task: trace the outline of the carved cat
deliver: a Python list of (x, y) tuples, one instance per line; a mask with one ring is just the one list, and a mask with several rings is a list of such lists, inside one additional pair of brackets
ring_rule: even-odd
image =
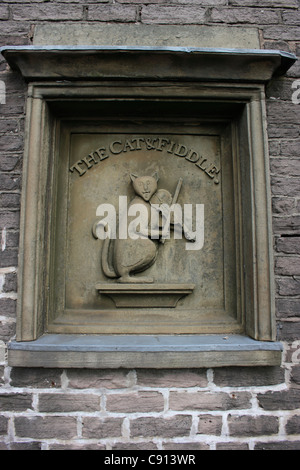
[(102, 253), (102, 268), (105, 275), (110, 278), (118, 278), (118, 282), (129, 283), (152, 283), (154, 278), (146, 277), (135, 277), (130, 274), (144, 271), (152, 265), (156, 260), (158, 247), (156, 242), (150, 239), (150, 229), (149, 225), (151, 210), (150, 200), (157, 190), (158, 176), (156, 172), (153, 176), (142, 176), (130, 175), (134, 190), (136, 195), (130, 203), (127, 211), (130, 212), (130, 207), (134, 204), (142, 204), (146, 209), (147, 217), (142, 217), (139, 229), (139, 234), (143, 234), (143, 238), (140, 237), (135, 239), (128, 237), (125, 239), (116, 239), (114, 243), (113, 258), (113, 268), (110, 267), (108, 262), (109, 256), (110, 238), (105, 238)]

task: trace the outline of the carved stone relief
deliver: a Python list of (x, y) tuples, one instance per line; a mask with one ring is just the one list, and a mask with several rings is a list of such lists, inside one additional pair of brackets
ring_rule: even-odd
[[(153, 288), (135, 290), (131, 289), (133, 283), (143, 284), (148, 283), (154, 283), (153, 277), (142, 276), (138, 277), (132, 275), (137, 272), (143, 272), (155, 263), (158, 253), (158, 243), (164, 244), (170, 230), (177, 230), (184, 233), (186, 240), (195, 241), (195, 234), (184, 226), (182, 220), (181, 207), (176, 204), (182, 184), (182, 178), (179, 179), (173, 198), (168, 190), (157, 188), (158, 175), (156, 171), (152, 176), (140, 176), (132, 174), (130, 176), (135, 193), (135, 196), (129, 204), (128, 213), (132, 212), (131, 209), (135, 208), (135, 213), (139, 211), (138, 223), (128, 230), (127, 225), (128, 218), (121, 217), (118, 223), (123, 223), (124, 227), (119, 227), (119, 233), (125, 229), (125, 238), (116, 237), (113, 250), (113, 268), (110, 268), (109, 258), (109, 248), (112, 236), (111, 228), (104, 218), (93, 225), (93, 236), (98, 239), (98, 231), (100, 227), (104, 229), (105, 239), (102, 250), (102, 270), (107, 278), (117, 278), (118, 282), (128, 284), (126, 291), (122, 288), (119, 292), (115, 285), (97, 285), (99, 292), (106, 293), (113, 298), (117, 306), (133, 306), (137, 304), (150, 307), (154, 305), (164, 307), (176, 306), (178, 300), (184, 295), (193, 291), (194, 285), (181, 284), (177, 283), (173, 285), (153, 284)], [(127, 302), (123, 301), (125, 293), (127, 293)], [(162, 299), (163, 294), (168, 296)], [(136, 296), (140, 296), (138, 302)], [(171, 222), (171, 211), (173, 216)], [(143, 297), (141, 304), (141, 294)]]
[[(104, 298), (111, 298), (115, 308), (162, 308), (197, 309), (201, 303), (206, 311), (212, 307), (222, 311), (230, 296), (227, 291), (229, 282), (234, 286), (235, 264), (234, 256), (229, 262), (224, 245), (231, 245), (230, 236), (223, 237), (224, 230), (230, 230), (228, 222), (224, 221), (224, 213), (232, 210), (231, 188), (221, 185), (221, 141), (217, 131), (211, 128), (208, 134), (193, 131), (185, 134), (118, 134), (94, 135), (74, 134), (72, 138), (70, 167), (70, 211), (80, 213), (90, 220), (90, 242), (86, 226), (79, 229), (79, 221), (71, 218), (70, 234), (77, 233), (78, 241), (72, 236), (69, 245), (68, 258), (74, 260), (70, 277), (75, 280), (67, 285), (67, 301), (71, 307), (79, 303), (96, 308), (109, 306)], [(224, 174), (230, 184), (232, 170), (230, 161), (225, 163)], [(91, 281), (85, 292), (79, 270)], [(85, 244), (87, 258), (93, 257), (89, 266), (82, 251), (77, 248)], [(97, 301), (92, 289), (101, 294)], [(89, 246), (93, 245), (93, 255)], [(79, 233), (84, 230), (85, 236)]]

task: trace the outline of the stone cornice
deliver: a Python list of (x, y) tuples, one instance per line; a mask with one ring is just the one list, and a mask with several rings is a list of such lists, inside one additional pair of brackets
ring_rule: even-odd
[(19, 70), (26, 81), (53, 80), (101, 80), (105, 79), (154, 80), (182, 80), (263, 83), (269, 81), (272, 77), (284, 74), (294, 63), (298, 59), (293, 54), (276, 50), (237, 49), (175, 47), (119, 46), (5, 46), (0, 49), (1, 53), (13, 70)]

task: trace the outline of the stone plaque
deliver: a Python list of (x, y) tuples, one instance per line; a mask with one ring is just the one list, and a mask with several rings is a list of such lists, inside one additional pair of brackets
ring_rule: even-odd
[(77, 325), (86, 332), (125, 333), (195, 333), (240, 331), (238, 282), (239, 248), (236, 222), (234, 165), (230, 134), (223, 124), (208, 124), (188, 119), (184, 122), (115, 122), (84, 125), (68, 123), (64, 129), (59, 158), (57, 211), (56, 215), (54, 273), (56, 311), (60, 313), (50, 323), (50, 331), (76, 332)]
[[(122, 45), (92, 46), (23, 46), (5, 47), (0, 50), (13, 70), (19, 70), (28, 84), (23, 167), (16, 341), (10, 342), (8, 356), (10, 366), (51, 367), (207, 367), (280, 364), (281, 345), (276, 342), (269, 169), (264, 97), (265, 85), (273, 76), (285, 73), (296, 59), (292, 54), (278, 51), (199, 48), (188, 38), (188, 48), (169, 43), (155, 47)], [(159, 36), (164, 43), (170, 29)], [(190, 28), (183, 34), (192, 35)]]

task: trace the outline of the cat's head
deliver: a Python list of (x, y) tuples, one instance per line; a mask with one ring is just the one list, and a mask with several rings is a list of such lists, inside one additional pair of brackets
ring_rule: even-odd
[(156, 172), (151, 176), (139, 176), (132, 174), (130, 176), (131, 179), (133, 184), (133, 187), (137, 195), (141, 196), (145, 201), (149, 201), (152, 196), (156, 191), (157, 190), (157, 186), (158, 176)]

